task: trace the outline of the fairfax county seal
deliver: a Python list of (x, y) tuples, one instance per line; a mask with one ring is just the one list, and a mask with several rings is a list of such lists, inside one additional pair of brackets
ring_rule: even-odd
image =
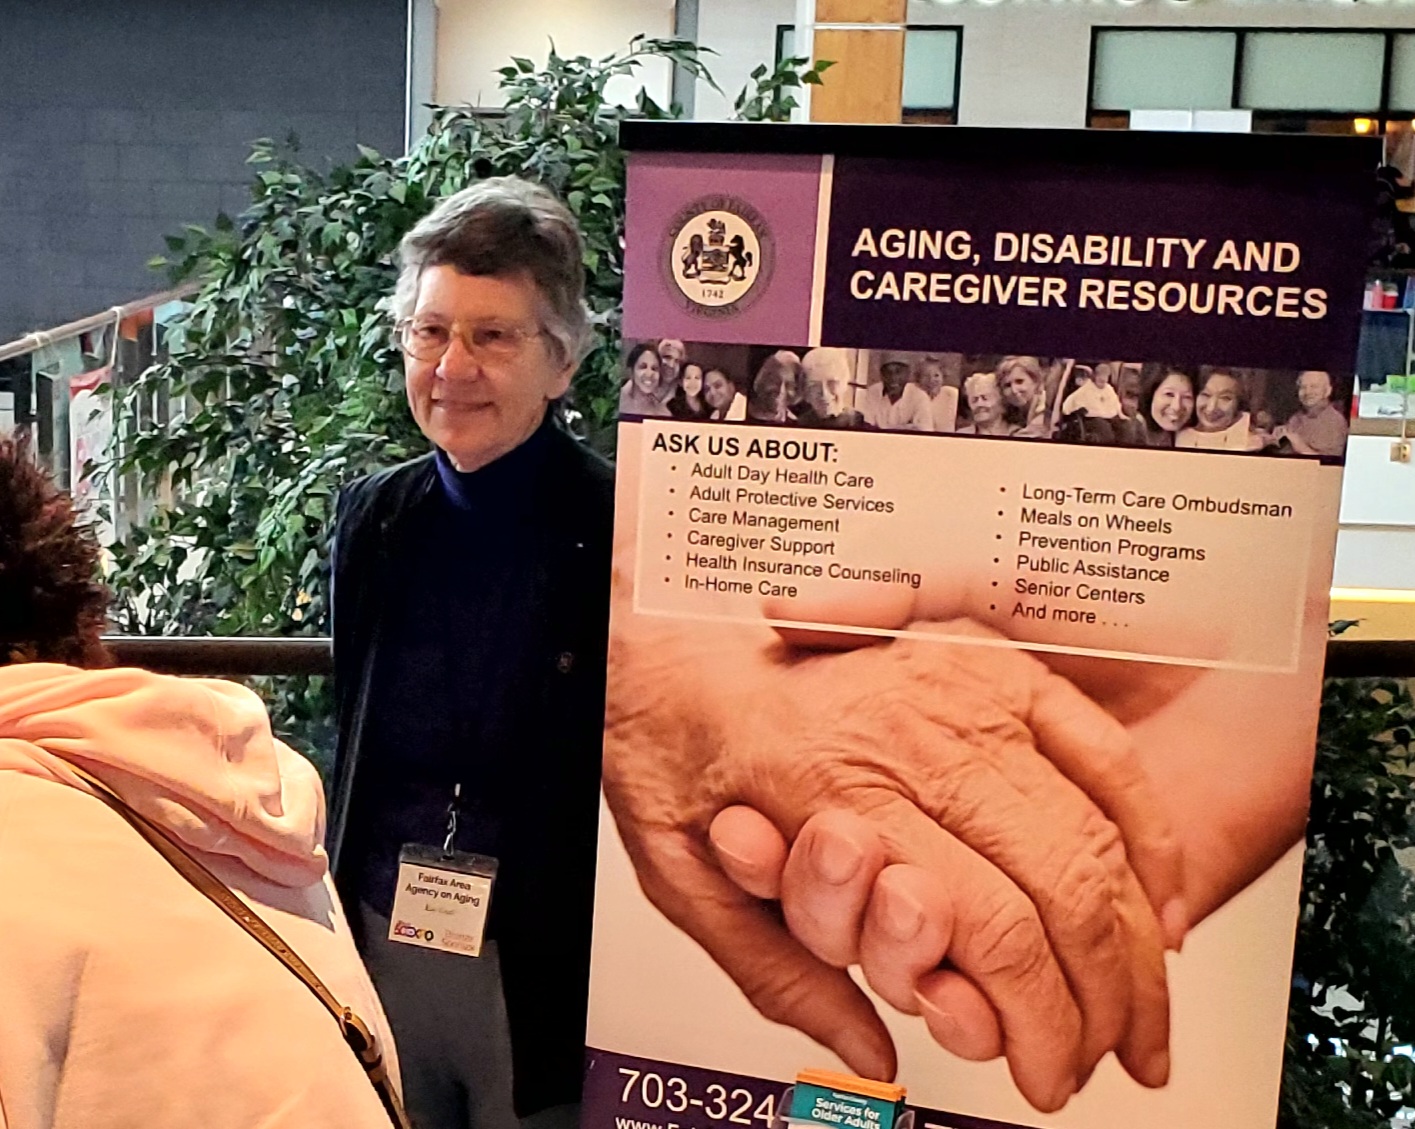
[(723, 194), (699, 198), (682, 209), (671, 224), (663, 251), (665, 270), (675, 290), (684, 298), (687, 311), (705, 316), (729, 316), (745, 309), (763, 292), (774, 261), (774, 248), (766, 222), (757, 210), (743, 200)]

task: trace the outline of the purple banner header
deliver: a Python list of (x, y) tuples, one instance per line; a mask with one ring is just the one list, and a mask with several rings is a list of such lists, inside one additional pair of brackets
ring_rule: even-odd
[(1049, 355), (1097, 353), (1269, 367), (1348, 369), (1355, 352), (1363, 277), (1360, 249), (1367, 237), (1368, 174), (1226, 173), (1223, 169), (1127, 169), (1123, 163), (1126, 137), (1116, 136), (1116, 164), (1030, 163), (1014, 154), (992, 163), (840, 157), (834, 164), (821, 343), (830, 345), (969, 352), (996, 350)]

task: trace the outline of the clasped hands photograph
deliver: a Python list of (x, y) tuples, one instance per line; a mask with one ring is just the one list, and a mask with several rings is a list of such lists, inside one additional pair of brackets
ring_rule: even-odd
[[(1172, 1078), (1170, 969), (1191, 932), (1273, 866), (1304, 834), (1312, 756), (1324, 609), (1313, 600), (1306, 616), (1301, 672), (1274, 674), (1125, 661), (997, 646), (1003, 635), (964, 585), (933, 580), (888, 600), (773, 601), (760, 627), (634, 613), (629, 576), (616, 572), (604, 769), (604, 795), (643, 892), (657, 910), (705, 951), (763, 1017), (809, 1036), (860, 1076), (890, 1081), (900, 1060), (881, 1008), (919, 1017), (941, 1052), (969, 1062), (1004, 1058), (1019, 1093), (1039, 1113), (1061, 1110), (1109, 1054), (1140, 1087), (1163, 1089)], [(848, 625), (848, 634), (767, 626), (766, 620)], [(909, 639), (867, 633), (909, 628)]]

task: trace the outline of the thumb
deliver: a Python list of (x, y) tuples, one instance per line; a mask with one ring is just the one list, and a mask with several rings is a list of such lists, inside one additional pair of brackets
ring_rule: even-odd
[(893, 1041), (871, 1002), (845, 971), (833, 968), (816, 958), (789, 934), (774, 908), (744, 892), (707, 859), (702, 849), (684, 833), (666, 831), (653, 835), (640, 844), (641, 858), (635, 860), (641, 883), (650, 901), (706, 951), (766, 1019), (796, 1029), (838, 1055), (853, 1074), (888, 1081), (895, 1076), (897, 1062)]

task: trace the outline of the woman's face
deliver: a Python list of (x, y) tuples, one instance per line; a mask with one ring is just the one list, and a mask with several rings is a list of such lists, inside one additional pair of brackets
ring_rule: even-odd
[(644, 350), (634, 362), (631, 378), (637, 391), (644, 395), (652, 395), (658, 388), (660, 363), (658, 357), (652, 350)]
[(1004, 374), (1001, 382), (1003, 395), (1008, 403), (1019, 408), (1029, 407), (1035, 399), (1037, 384), (1030, 373), (1020, 366), (1014, 366)]
[(1156, 388), (1150, 414), (1155, 424), (1163, 430), (1176, 433), (1188, 424), (1194, 407), (1194, 397), (1192, 387), (1187, 377), (1177, 373), (1169, 373)]
[(994, 423), (1001, 415), (1002, 400), (998, 385), (993, 381), (976, 383), (967, 395), (969, 408), (976, 425)]
[(1222, 431), (1233, 425), (1238, 418), (1240, 389), (1238, 379), (1227, 373), (1213, 373), (1208, 377), (1196, 400), (1198, 430), (1209, 432)]
[[(547, 403), (565, 393), (575, 366), (560, 357), (542, 328), (544, 300), (530, 273), (466, 276), (450, 265), (437, 265), (423, 270), (411, 321), (426, 334), (440, 334), (447, 343), (441, 356), (424, 360), (405, 353), (406, 392), (411, 412), (421, 431), (463, 471), (475, 470), (517, 446), (533, 433), (544, 417)], [(508, 356), (492, 356), (490, 347), (469, 351), (468, 341), (477, 330), (504, 328), (521, 343), (511, 346)]]
[(698, 396), (703, 388), (703, 373), (701, 367), (690, 363), (684, 367), (681, 379), (681, 387), (686, 395)]
[(712, 370), (706, 374), (704, 386), (704, 394), (708, 402), (714, 409), (723, 410), (730, 406), (735, 389), (731, 381), (726, 374), (718, 370)]

